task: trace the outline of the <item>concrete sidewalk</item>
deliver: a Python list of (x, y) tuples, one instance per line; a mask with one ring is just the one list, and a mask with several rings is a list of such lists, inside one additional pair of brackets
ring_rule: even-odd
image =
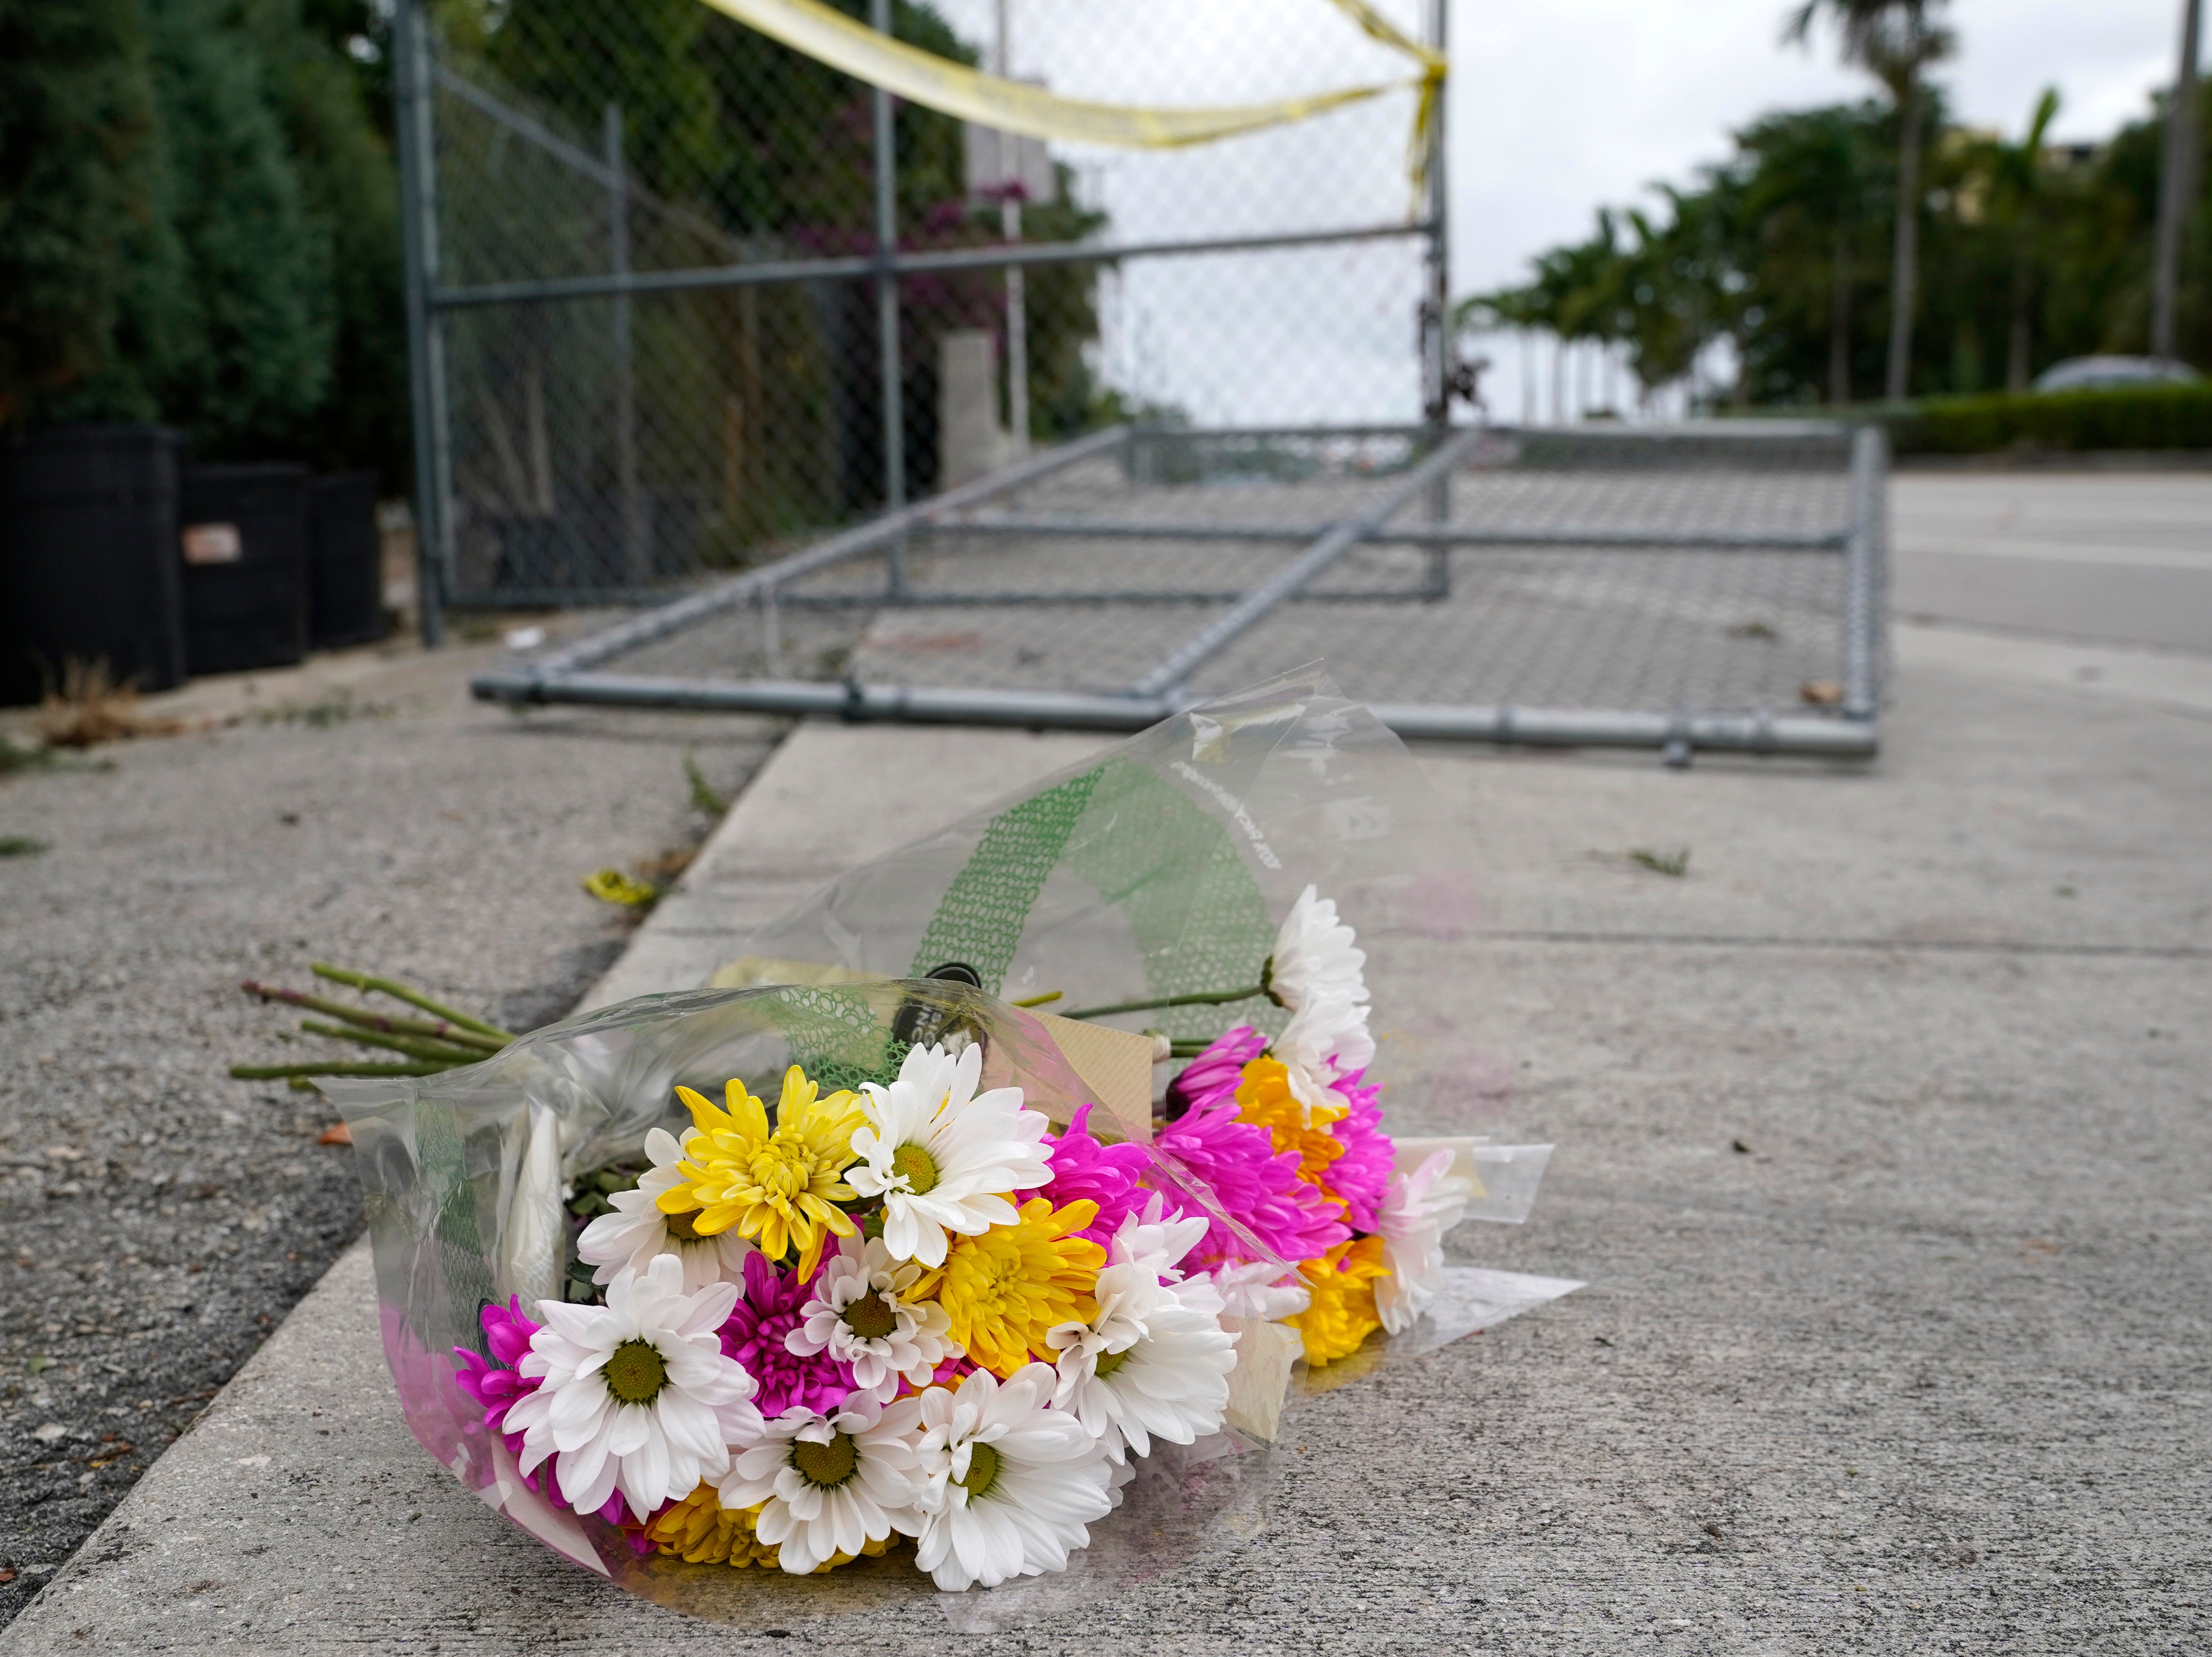
[[(349, 1254), (11, 1629), (0, 1651), (732, 1652), (787, 1635), (847, 1650), (1620, 1652), (2193, 1652), (2212, 1641), (2206, 1187), (2212, 1175), (2207, 991), (2212, 988), (2212, 668), (2192, 658), (2135, 665), (2147, 691), (2069, 677), (2071, 658), (2015, 641), (2003, 658), (1931, 628), (1907, 649), (1881, 761), (1865, 771), (1704, 761), (1686, 776), (1632, 757), (1433, 750), (1423, 758), (1465, 832), (1481, 912), (1472, 943), (1404, 945), (1373, 964), (1396, 1120), (1409, 1130), (1473, 1114), (1488, 1132), (1561, 1144), (1531, 1224), (1457, 1234), (1463, 1258), (1591, 1281), (1569, 1300), (1301, 1408), (1254, 1545), (1200, 1557), (1130, 1593), (998, 1636), (957, 1633), (924, 1586), (896, 1609), (822, 1624), (798, 1595), (773, 1629), (690, 1623), (568, 1567), (468, 1496), (406, 1436), (380, 1362), (366, 1261)], [(742, 932), (824, 877), (1091, 750), (1086, 738), (810, 725), (787, 740), (593, 999), (698, 981)], [(1656, 874), (1631, 854), (1685, 849), (1686, 876)]]

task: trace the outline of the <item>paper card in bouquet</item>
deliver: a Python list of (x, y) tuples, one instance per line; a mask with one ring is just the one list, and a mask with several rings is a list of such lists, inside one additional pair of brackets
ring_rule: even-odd
[[(844, 876), (753, 937), (708, 989), (644, 997), (536, 1031), (466, 1069), (325, 1084), (352, 1128), (374, 1238), (385, 1344), (411, 1431), (491, 1505), (565, 1556), (663, 1604), (716, 1621), (829, 1614), (901, 1603), (927, 1576), (960, 1628), (1010, 1627), (1261, 1533), (1273, 1440), (1299, 1399), (1419, 1356), (1580, 1285), (1446, 1262), (1443, 1238), (1463, 1219), (1525, 1220), (1552, 1148), (1391, 1134), (1385, 1126), (1366, 963), (1465, 910), (1465, 884), (1418, 766), (1379, 721), (1313, 670), (1190, 710), (1090, 762)], [(1413, 1113), (1427, 1127), (1464, 1119), (1431, 1099)]]

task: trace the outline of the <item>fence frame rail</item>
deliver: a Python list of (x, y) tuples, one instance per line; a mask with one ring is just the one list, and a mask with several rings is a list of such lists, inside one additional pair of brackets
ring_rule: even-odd
[[(1686, 765), (1696, 750), (1866, 760), (1879, 750), (1879, 706), (1886, 652), (1887, 443), (1879, 428), (1863, 426), (1848, 434), (1850, 523), (1844, 529), (1732, 535), (1659, 525), (1630, 530), (1392, 524), (1393, 517), (1427, 495), (1499, 428), (1458, 427), (1438, 440), (1431, 427), (1398, 428), (1419, 455), (1364, 511), (1341, 521), (1207, 529), (1207, 535), (1303, 544), (1304, 551), (1263, 580), (1239, 592), (926, 592), (906, 588), (891, 558), (883, 591), (854, 595), (784, 595), (789, 584), (934, 534), (1063, 532), (1066, 519), (988, 513), (989, 503), (1088, 460), (1127, 458), (1138, 442), (1218, 440), (1216, 431), (1167, 434), (1118, 425), (1044, 452), (970, 483), (903, 507), (769, 564), (620, 622), (535, 659), (506, 663), (471, 681), (477, 699), (514, 705), (562, 703), (879, 720), (1136, 731), (1204, 699), (1188, 689), (1192, 673), (1284, 603), (1426, 601), (1449, 594), (1450, 555), (1496, 548), (1565, 547), (1633, 550), (1776, 551), (1842, 559), (1844, 598), (1838, 643), (1843, 697), (1834, 713), (1432, 704), (1378, 704), (1377, 717), (1406, 738), (1553, 747), (1601, 746), (1658, 750), (1670, 765)], [(690, 678), (599, 671), (610, 660), (747, 605), (805, 604), (1122, 604), (1139, 601), (1231, 604), (1115, 693), (794, 680)], [(1355, 545), (1425, 545), (1431, 554), (1429, 584), (1401, 589), (1314, 592), (1310, 584)], [(1814, 434), (1843, 440), (1844, 428), (1816, 422), (1701, 422), (1674, 433), (1749, 446)], [(1123, 539), (1183, 538), (1194, 525), (1092, 519), (1097, 533)], [(1304, 428), (1237, 435), (1382, 435), (1389, 428), (1346, 428), (1346, 434)], [(1667, 434), (1630, 430), (1620, 436), (1663, 441)]]

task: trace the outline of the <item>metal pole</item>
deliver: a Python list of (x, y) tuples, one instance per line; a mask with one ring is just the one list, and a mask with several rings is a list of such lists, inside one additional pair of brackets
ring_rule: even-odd
[[(1011, 264), (1006, 268), (1007, 416), (1012, 460), (1026, 456), (1030, 444), (1030, 395), (1026, 331), (1025, 270), (1022, 265)], [(1010, 0), (996, 0), (995, 70), (1001, 78), (1011, 78), (1011, 42)], [(1002, 236), (1010, 246), (1020, 243), (1023, 234), (1023, 201), (1011, 193), (1001, 203)], [(1007, 146), (1023, 141), (1003, 133), (998, 141), (1001, 174), (1006, 172)]]
[[(906, 490), (899, 297), (896, 277), (890, 264), (896, 246), (896, 143), (893, 100), (887, 91), (878, 86), (872, 92), (874, 128), (876, 279), (881, 380), (884, 510), (895, 513), (906, 504)], [(890, 597), (902, 598), (906, 587), (903, 538), (894, 538), (887, 550)], [(871, 27), (887, 36), (892, 32), (890, 0), (871, 0)]]
[[(622, 525), (623, 565), (626, 579), (633, 586), (644, 585), (650, 572), (646, 568), (646, 537), (638, 487), (630, 300), (626, 292), (617, 294), (613, 300), (612, 337), (617, 477)], [(619, 105), (610, 100), (604, 108), (604, 157), (609, 175), (608, 202), (611, 270), (618, 277), (629, 275), (629, 234), (623, 112)]]
[[(1428, 190), (1428, 305), (1435, 320), (1427, 365), (1431, 444), (1441, 444), (1449, 437), (1455, 343), (1451, 314), (1445, 132), (1449, 81), (1438, 88), (1425, 158)], [(1450, 590), (1450, 552), (1440, 545), (1429, 551), (1425, 589), (1433, 600), (1448, 597)], [(1449, 519), (1451, 476), (1448, 470), (1438, 474), (1428, 493), (1425, 513), (1432, 525), (1443, 525)], [(1448, 0), (1429, 0), (1429, 45), (1441, 55), (1447, 48)]]
[(1850, 483), (1851, 525), (1845, 550), (1845, 584), (1844, 622), (1844, 694), (1841, 713), (1850, 721), (1872, 721), (1878, 713), (1881, 671), (1881, 613), (1887, 555), (1887, 438), (1882, 427), (1869, 424), (1857, 428), (1852, 443)]
[(415, 480), (414, 510), (417, 553), (417, 602), (422, 641), (432, 648), (443, 642), (444, 501), (441, 451), (442, 419), (441, 323), (428, 302), (437, 265), (428, 26), (419, 0), (398, 0), (394, 17), (395, 72), (395, 122), (398, 155), (405, 325), (408, 342)]
[(2154, 357), (2172, 359), (2176, 355), (2176, 301), (2179, 262), (2194, 203), (2197, 150), (2195, 124), (2201, 0), (2182, 0), (2181, 35), (2178, 65), (2167, 112), (2155, 248), (2150, 351)]

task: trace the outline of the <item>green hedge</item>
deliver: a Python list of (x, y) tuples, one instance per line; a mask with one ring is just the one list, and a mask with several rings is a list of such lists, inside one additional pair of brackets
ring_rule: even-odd
[(2212, 383), (2035, 393), (1999, 393), (1926, 399), (1907, 409), (1881, 412), (1897, 452), (1911, 454), (1971, 454), (2015, 450), (2092, 451), (2212, 450)]

